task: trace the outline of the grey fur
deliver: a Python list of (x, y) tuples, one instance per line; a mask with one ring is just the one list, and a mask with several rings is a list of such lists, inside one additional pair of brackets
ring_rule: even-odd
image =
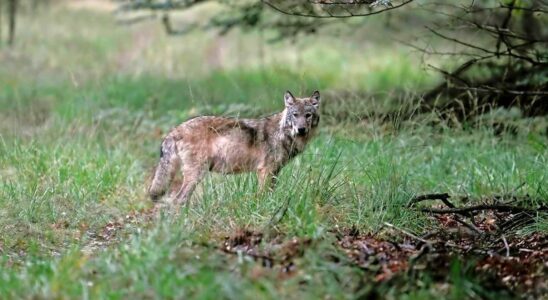
[(313, 136), (319, 123), (319, 111), (320, 95), (317, 91), (309, 98), (295, 98), (288, 90), (284, 96), (285, 108), (282, 112), (260, 119), (240, 119), (221, 117), (206, 116), (194, 118), (187, 121), (170, 131), (162, 143), (160, 161), (157, 167), (149, 190), (149, 194), (152, 200), (156, 201), (168, 190), (177, 168), (181, 167), (184, 177), (183, 183), (175, 198), (175, 203), (183, 203), (187, 201), (207, 170), (226, 174), (255, 171), (258, 176), (260, 185), (262, 189), (268, 186), (273, 189), (277, 175), (283, 166), (302, 151)]

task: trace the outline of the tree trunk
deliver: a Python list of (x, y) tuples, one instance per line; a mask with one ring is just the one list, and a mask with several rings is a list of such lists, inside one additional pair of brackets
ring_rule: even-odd
[(8, 43), (9, 45), (13, 45), (15, 37), (16, 16), (17, 8), (17, 0), (8, 0), (9, 6), (8, 8), (9, 12), (9, 23), (8, 32)]
[(2, 0), (0, 0), (0, 46), (2, 43), (2, 37), (3, 39), (2, 31), (3, 25), (2, 27), (3, 17), (2, 19), (3, 15), (3, 5), (4, 1)]

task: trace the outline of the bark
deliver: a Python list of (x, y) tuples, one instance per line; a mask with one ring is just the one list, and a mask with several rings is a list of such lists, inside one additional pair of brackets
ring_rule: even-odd
[(8, 0), (9, 21), (8, 28), (8, 43), (9, 45), (13, 45), (15, 38), (16, 21), (17, 5), (17, 0)]

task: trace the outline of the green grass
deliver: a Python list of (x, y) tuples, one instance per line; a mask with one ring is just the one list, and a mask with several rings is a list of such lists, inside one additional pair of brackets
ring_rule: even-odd
[[(457, 263), (448, 275), (449, 286), (440, 290), (425, 274), (405, 284), (376, 284), (372, 277), (352, 265), (333, 243), (332, 229), (355, 227), (364, 232), (376, 232), (385, 221), (420, 234), (432, 223), (425, 215), (404, 207), (411, 197), (420, 193), (445, 192), (456, 195), (526, 194), (545, 202), (548, 197), (548, 141), (545, 136), (546, 120), (514, 120), (519, 132), (496, 135), (488, 123), (499, 115), (478, 124), (450, 124), (437, 120), (434, 114), (422, 121), (396, 120), (386, 123), (360, 118), (391, 101), (393, 93), (413, 103), (411, 90), (431, 84), (435, 80), (422, 73), (410, 58), (402, 58), (403, 49), (383, 52), (373, 60), (357, 59), (357, 64), (346, 68), (340, 49), (305, 48), (300, 67), (278, 67), (275, 62), (261, 67), (245, 64), (210, 70), (197, 64), (203, 59), (199, 51), (184, 46), (186, 42), (201, 41), (196, 47), (208, 47), (214, 36), (167, 39), (156, 26), (116, 27), (108, 15), (55, 8), (36, 17), (22, 16), (29, 26), (21, 31), (16, 48), (0, 50), (5, 55), (18, 55), (22, 58), (1, 63), (0, 79), (0, 298), (215, 298), (219, 294), (231, 299), (252, 298), (352, 298), (359, 293), (411, 299), (433, 298), (441, 295), (456, 299), (472, 295), (493, 296), (497, 293), (484, 290), (468, 268)], [(278, 188), (270, 195), (257, 195), (254, 175), (208, 176), (179, 216), (166, 212), (151, 221), (125, 222), (115, 238), (101, 247), (89, 247), (108, 222), (128, 219), (127, 215), (152, 206), (144, 192), (156, 160), (162, 133), (192, 115), (215, 114), (252, 117), (274, 112), (282, 107), (281, 95), (287, 88), (300, 95), (319, 88), (322, 92), (325, 118), (319, 135), (303, 154), (283, 169)], [(296, 262), (297, 274), (281, 280), (277, 271), (268, 271), (245, 255), (232, 257), (210, 247), (242, 228), (249, 228), (288, 240), (297, 237), (314, 239), (312, 244)], [(115, 62), (126, 55), (124, 45), (145, 29), (150, 31), (151, 44), (138, 52), (139, 63), (128, 62), (119, 70)], [(543, 216), (526, 230), (547, 232), (548, 224)], [(337, 109), (349, 117), (342, 119), (332, 114)], [(231, 36), (249, 42), (255, 36)], [(385, 93), (361, 99), (375, 90)], [(283, 45), (273, 45), (271, 58)], [(348, 54), (359, 58), (359, 48)], [(229, 52), (238, 47), (228, 42)], [(282, 51), (279, 59), (292, 55)], [(359, 66), (373, 68), (366, 73)], [(344, 94), (345, 88), (357, 92)], [(54, 26), (43, 32), (44, 25)]]

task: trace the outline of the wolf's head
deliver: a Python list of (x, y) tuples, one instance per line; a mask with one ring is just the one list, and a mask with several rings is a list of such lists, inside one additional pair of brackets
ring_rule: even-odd
[(287, 90), (284, 96), (285, 110), (281, 122), (282, 129), (289, 131), (292, 136), (298, 136), (305, 137), (318, 126), (320, 118), (318, 109), (320, 104), (320, 93), (316, 91), (308, 98), (296, 98)]

